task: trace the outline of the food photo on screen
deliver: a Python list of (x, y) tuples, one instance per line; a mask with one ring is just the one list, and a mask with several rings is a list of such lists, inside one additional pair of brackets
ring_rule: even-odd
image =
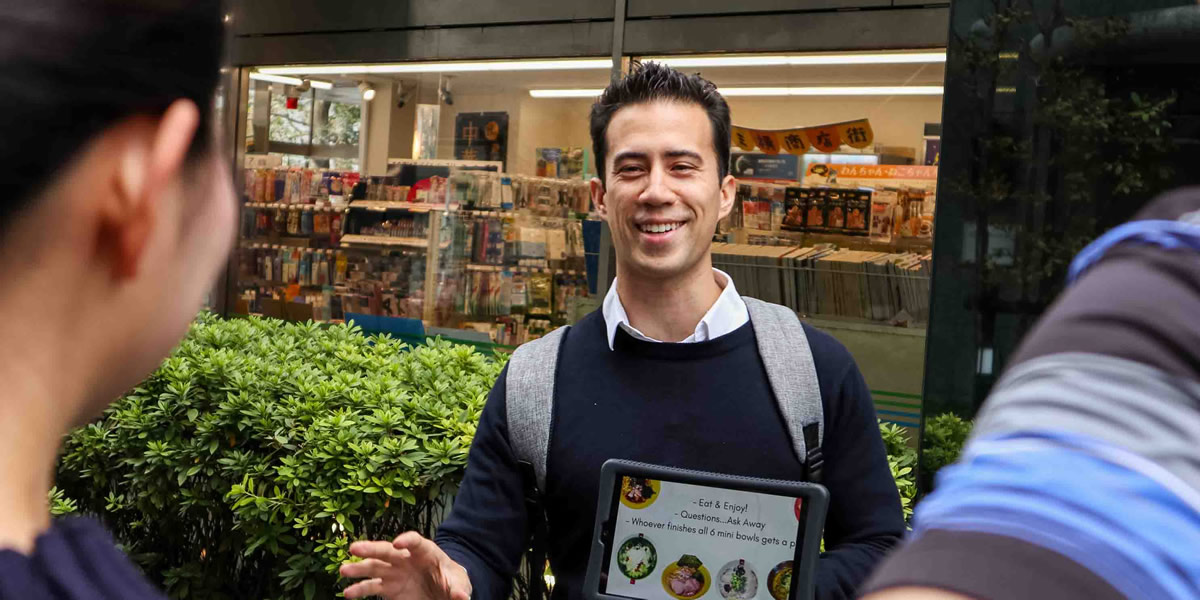
[(698, 557), (686, 553), (665, 569), (662, 576), (664, 589), (673, 597), (679, 600), (685, 600), (702, 596), (708, 591), (711, 585), (711, 576), (706, 567)]
[(622, 574), (629, 579), (631, 584), (650, 575), (655, 569), (657, 565), (657, 551), (652, 543), (640, 535), (627, 539), (620, 546), (617, 553), (617, 561), (618, 567)]

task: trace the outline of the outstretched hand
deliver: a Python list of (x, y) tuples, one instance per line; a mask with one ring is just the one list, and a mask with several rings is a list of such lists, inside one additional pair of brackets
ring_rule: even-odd
[(350, 545), (350, 554), (365, 559), (359, 562), (345, 562), (340, 569), (342, 577), (366, 579), (349, 586), (344, 593), (346, 598), (351, 599), (378, 596), (391, 600), (470, 600), (472, 589), (466, 570), (455, 562), (432, 541), (415, 532), (407, 532), (391, 541), (359, 541)]

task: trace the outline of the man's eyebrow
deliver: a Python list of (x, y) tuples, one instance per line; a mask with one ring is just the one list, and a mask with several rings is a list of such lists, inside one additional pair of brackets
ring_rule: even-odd
[[(617, 153), (614, 157), (614, 163), (618, 163), (624, 160), (646, 160), (649, 156), (647, 152), (629, 150)], [(702, 155), (695, 151), (682, 149), (664, 151), (664, 155), (669, 158), (690, 158), (699, 161), (703, 160)]]
[(697, 152), (689, 150), (670, 150), (665, 153), (665, 155), (670, 158), (691, 158), (698, 161), (702, 161), (703, 159), (702, 155)]
[(623, 151), (614, 155), (614, 164), (625, 160), (644, 160), (648, 158), (648, 154), (640, 151)]

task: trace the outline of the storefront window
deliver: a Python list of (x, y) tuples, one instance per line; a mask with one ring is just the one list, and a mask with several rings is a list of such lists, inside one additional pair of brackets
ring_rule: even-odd
[[(320, 65), (258, 68), (251, 104), (241, 243), (235, 304), (239, 311), (299, 319), (352, 320), (368, 329), (419, 337), (435, 333), (462, 340), (514, 346), (575, 320), (598, 306), (594, 252), (590, 269), (584, 239), (598, 240), (599, 222), (591, 214), (587, 182), (594, 170), (587, 121), (592, 97), (542, 97), (531, 92), (555, 84), (598, 89), (607, 83), (612, 63), (608, 59), (377, 65)], [(316, 90), (313, 82), (326, 82), (330, 89)], [(269, 112), (256, 104), (269, 97)], [(350, 147), (357, 149), (353, 160), (344, 155)], [(268, 142), (259, 143), (266, 122)]]

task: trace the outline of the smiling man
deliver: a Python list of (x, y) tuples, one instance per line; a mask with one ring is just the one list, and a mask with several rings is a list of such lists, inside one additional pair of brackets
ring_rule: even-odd
[[(599, 492), (601, 464), (615, 457), (700, 471), (785, 480), (805, 480), (812, 469), (794, 451), (791, 431), (772, 390), (757, 338), (778, 333), (755, 330), (748, 307), (729, 276), (712, 267), (710, 248), (717, 222), (732, 210), (736, 181), (729, 175), (730, 121), (728, 106), (711, 82), (649, 62), (608, 87), (592, 109), (591, 128), (599, 177), (591, 182), (594, 205), (610, 227), (617, 256), (617, 278), (602, 306), (561, 335), (552, 380), (551, 418), (544, 434), (544, 467), (537, 493), (548, 524), (547, 549), (557, 580), (553, 598), (581, 598)], [(508, 414), (508, 385), (524, 386), (529, 373), (513, 374), (513, 358), (488, 397), (454, 509), (432, 542), (410, 532), (391, 542), (357, 542), (350, 551), (368, 560), (343, 566), (344, 576), (368, 578), (347, 589), (346, 597), (507, 599), (535, 520), (526, 501), (527, 482), (520, 451), (533, 429)], [(898, 494), (888, 466), (869, 392), (850, 354), (831, 337), (806, 326), (796, 327), (795, 356), (806, 356), (816, 376), (824, 424), (822, 483), (829, 489), (831, 502), (817, 577), (818, 599), (849, 598), (904, 530)]]

